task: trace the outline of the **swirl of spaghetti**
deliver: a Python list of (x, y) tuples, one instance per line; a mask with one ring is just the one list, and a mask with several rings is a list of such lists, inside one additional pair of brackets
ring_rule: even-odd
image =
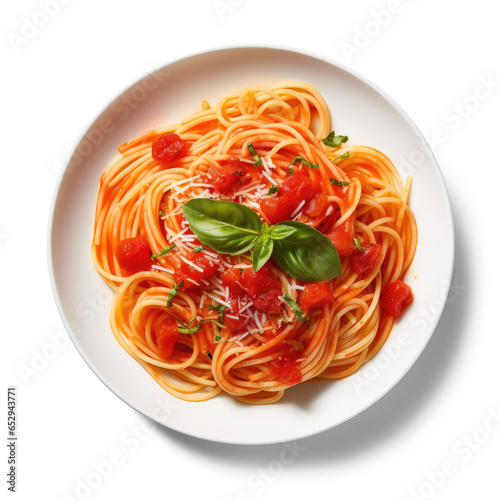
[[(392, 308), (398, 297), (394, 283), (401, 283), (411, 264), (417, 245), (417, 225), (408, 204), (411, 178), (403, 182), (391, 161), (381, 152), (368, 146), (348, 146), (344, 141), (328, 142), (331, 132), (329, 109), (319, 92), (305, 83), (289, 82), (268, 86), (253, 85), (223, 97), (214, 108), (204, 101), (201, 110), (183, 119), (181, 123), (152, 130), (119, 147), (120, 154), (102, 173), (96, 208), (92, 255), (95, 268), (115, 292), (109, 321), (116, 340), (168, 393), (186, 401), (205, 401), (223, 392), (244, 403), (267, 404), (280, 400), (288, 387), (316, 378), (340, 380), (350, 375), (375, 356), (387, 340), (398, 314)], [(220, 254), (201, 244), (184, 217), (182, 207), (186, 201), (198, 198), (235, 201), (257, 212), (263, 222), (273, 224), (281, 220), (295, 220), (316, 228), (333, 242), (341, 258), (342, 270), (339, 277), (319, 283), (305, 283), (285, 273), (274, 261), (269, 261), (262, 272), (253, 272), (250, 251), (240, 255)], [(148, 255), (139, 268), (129, 267), (120, 251), (119, 247), (138, 243), (146, 241)], [(170, 153), (167, 159), (154, 151), (167, 141)], [(400, 302), (404, 307), (411, 302), (411, 292)]]

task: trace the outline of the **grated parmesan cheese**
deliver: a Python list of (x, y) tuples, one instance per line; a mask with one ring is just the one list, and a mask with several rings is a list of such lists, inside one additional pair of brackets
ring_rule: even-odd
[(229, 309), (231, 310), (231, 306), (228, 302), (224, 301), (216, 296), (210, 294), (206, 292), (205, 292), (207, 296), (216, 302), (217, 302), (225, 306)]
[(269, 156), (268, 155), (266, 162), (267, 160), (267, 164), (270, 169), (275, 169), (276, 167)]
[(274, 185), (278, 185), (277, 181), (273, 179), (271, 175), (264, 171), (261, 173)]
[(302, 200), (300, 204), (297, 207), (293, 213), (292, 211), (291, 217), (293, 217), (298, 214), (301, 209), (304, 205), (305, 204), (305, 200)]
[(197, 270), (201, 272), (202, 272), (205, 270), (199, 266), (198, 266), (181, 255), (182, 256), (179, 256), (181, 260), (182, 260), (187, 264)]
[(156, 265), (152, 265), (152, 268), (159, 271), (163, 271), (169, 273), (174, 274), (174, 271), (161, 266)]

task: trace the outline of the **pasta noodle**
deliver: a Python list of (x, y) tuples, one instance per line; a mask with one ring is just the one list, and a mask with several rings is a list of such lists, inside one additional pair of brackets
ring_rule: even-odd
[[(330, 114), (323, 97), (306, 83), (292, 82), (263, 87), (256, 84), (223, 97), (214, 108), (204, 101), (201, 110), (178, 123), (151, 131), (119, 147), (120, 154), (102, 173), (96, 211), (92, 256), (95, 267), (116, 294), (111, 309), (110, 324), (117, 341), (168, 393), (187, 401), (205, 401), (223, 392), (245, 403), (266, 404), (278, 401), (289, 386), (312, 379), (344, 379), (374, 357), (387, 340), (397, 315), (380, 299), (389, 285), (402, 281), (411, 263), (417, 246), (417, 226), (408, 205), (411, 177), (404, 184), (392, 162), (381, 152), (367, 146), (348, 146), (344, 137), (331, 134)], [(256, 211), (264, 222), (273, 224), (276, 220), (293, 219), (315, 228), (334, 242), (342, 261), (341, 275), (316, 287), (287, 274), (271, 259), (266, 265), (269, 280), (278, 278), (280, 290), (268, 303), (263, 298), (264, 290), (249, 292), (244, 279), (252, 274), (251, 251), (238, 255), (220, 254), (201, 244), (184, 217), (182, 204), (196, 198), (234, 201)], [(154, 256), (140, 270), (125, 270), (116, 251), (121, 242), (141, 236)], [(171, 157), (165, 160), (154, 156), (155, 143), (160, 148), (168, 138)], [(162, 337), (159, 332), (172, 324), (180, 326), (173, 337)], [(300, 197), (306, 185), (314, 187), (314, 195)], [(333, 147), (321, 140), (333, 136)], [(232, 286), (228, 286), (227, 278), (234, 270)], [(291, 194), (292, 178), (298, 188)], [(297, 318), (302, 312), (308, 321)]]

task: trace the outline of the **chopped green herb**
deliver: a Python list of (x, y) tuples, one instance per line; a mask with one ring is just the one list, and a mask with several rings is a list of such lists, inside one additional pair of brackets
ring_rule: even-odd
[(331, 160), (331, 162), (334, 162), (340, 159), (344, 159), (349, 157), (349, 151), (347, 151), (347, 152)]
[(322, 142), (327, 146), (332, 148), (336, 148), (342, 143), (343, 143), (347, 142), (348, 138), (348, 136), (344, 136), (340, 135), (336, 136), (334, 131), (332, 131), (326, 138), (322, 139)]
[(177, 329), (179, 333), (184, 334), (190, 334), (198, 332), (201, 327), (203, 323), (203, 321), (200, 321), (197, 326), (190, 328), (178, 327)]
[(357, 238), (353, 238), (354, 243), (357, 250), (362, 251), (366, 250), (366, 248), (362, 246)]
[(279, 190), (279, 186), (274, 184), (270, 187), (268, 194), (267, 192), (267, 195), (271, 195), (278, 192)]
[(294, 173), (294, 169), (293, 166), (289, 165), (291, 166), (288, 166), (288, 175), (292, 175)]
[(167, 307), (170, 307), (171, 305), (172, 300), (175, 296), (180, 288), (184, 285), (184, 280), (182, 280), (179, 284), (179, 285), (174, 281), (173, 285), (169, 293), (167, 300)]
[(165, 217), (166, 215), (167, 214), (163, 211), (161, 209), (159, 213), (160, 217)]
[(205, 323), (209, 322), (215, 325), (220, 328), (224, 328), (224, 324), (221, 323), (215, 320), (211, 319), (206, 319), (208, 320), (202, 320), (203, 323)]
[(222, 336), (220, 335), (215, 335), (214, 338), (214, 342), (220, 342), (222, 340)]
[(263, 165), (262, 160), (258, 154), (257, 153), (252, 143), (249, 143), (248, 145), (248, 149), (254, 160), (253, 166), (261, 166)]
[(308, 319), (303, 316), (303, 314), (304, 314), (302, 310), (299, 306), (288, 294), (283, 294), (283, 298), (287, 303), (296, 315), (299, 320), (301, 321), (305, 321)]
[(319, 168), (319, 164), (309, 162), (302, 157), (301, 156), (297, 156), (292, 160), (291, 165), (294, 165), (297, 161), (310, 167), (310, 168), (317, 169)]
[(197, 253), (198, 253), (204, 250), (205, 248), (205, 246), (203, 245), (198, 245), (200, 246), (195, 246), (193, 249), (194, 252)]
[(222, 304), (218, 304), (217, 306), (210, 304), (209, 306), (209, 310), (216, 310), (218, 313), (219, 322), (223, 325), (224, 325), (224, 311), (226, 307), (226, 306)]
[(198, 332), (203, 324), (206, 323), (210, 322), (216, 325), (221, 328), (225, 326), (221, 324), (214, 320), (200, 320), (198, 324), (194, 327), (190, 328), (188, 328), (189, 324), (190, 324), (197, 319), (196, 318), (192, 318), (187, 324), (185, 323), (179, 323), (182, 325), (178, 327), (179, 334), (180, 333), (185, 334), (190, 334)]
[(333, 185), (338, 186), (349, 186), (349, 182), (347, 181), (339, 181), (335, 179), (331, 178), (329, 178), (330, 181)]
[(154, 260), (159, 257), (169, 252), (173, 249), (175, 248), (175, 244), (171, 244), (171, 245), (163, 249), (158, 253), (151, 256), (151, 260)]
[(240, 271), (240, 275), (243, 275), (244, 271), (244, 270), (245, 269), (241, 268), (238, 270)]

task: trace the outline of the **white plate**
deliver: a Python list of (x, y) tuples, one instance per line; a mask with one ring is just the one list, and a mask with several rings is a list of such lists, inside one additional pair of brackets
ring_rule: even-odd
[[(53, 204), (49, 237), (49, 265), (55, 298), (62, 318), (75, 345), (92, 370), (121, 399), (143, 414), (173, 429), (194, 436), (220, 442), (239, 444), (261, 444), (281, 442), (313, 435), (344, 422), (370, 406), (391, 389), (413, 365), (430, 339), (442, 312), (452, 273), (454, 253), (453, 225), (447, 192), (439, 168), (422, 135), (404, 112), (386, 95), (367, 80), (344, 67), (320, 57), (283, 49), (245, 47), (218, 50), (194, 55), (174, 62), (137, 82), (106, 108), (83, 136), (59, 184)], [(113, 337), (109, 324), (109, 306), (112, 294), (93, 267), (90, 252), (94, 213), (100, 175), (106, 166), (117, 154), (117, 146), (158, 125), (158, 117), (166, 124), (178, 122), (181, 118), (197, 110), (205, 98), (213, 105), (225, 94), (255, 83), (266, 85), (288, 80), (307, 82), (320, 91), (330, 108), (334, 131), (350, 136), (350, 143), (373, 146), (388, 155), (404, 176), (410, 171), (414, 177), (410, 205), (415, 214), (419, 230), (418, 250), (406, 280), (412, 287), (415, 298), (414, 304), (397, 324), (382, 351), (356, 374), (340, 382), (309, 382), (287, 390), (282, 402), (266, 406), (247, 406), (222, 395), (202, 404), (179, 401), (162, 390), (138, 363), (125, 353)]]

